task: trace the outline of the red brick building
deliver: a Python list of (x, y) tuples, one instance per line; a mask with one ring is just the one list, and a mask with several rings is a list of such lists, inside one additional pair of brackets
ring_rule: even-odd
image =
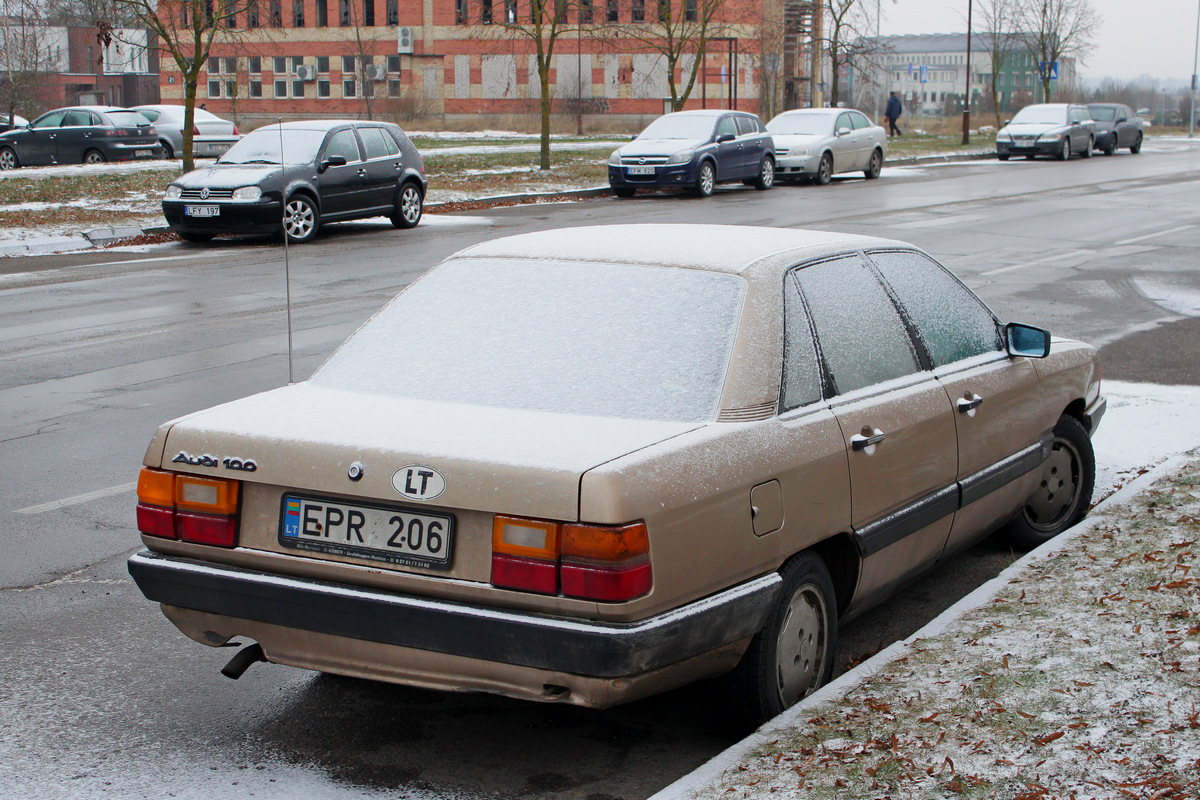
[[(464, 128), (509, 127), (533, 129), (541, 102), (534, 43), (497, 24), (501, 18), (529, 20), (529, 0), (258, 0), (223, 24), (198, 88), (197, 103), (218, 114), (235, 118), (244, 130), (281, 118), (366, 117), (394, 119), (410, 126), (426, 124)], [(641, 119), (661, 114), (669, 94), (665, 57), (655, 49), (616, 34), (610, 25), (654, 25), (663, 2), (681, 19), (696, 14), (696, 0), (563, 0), (567, 23), (555, 44), (550, 81), (557, 126), (573, 128), (580, 119), (588, 129), (627, 128)], [(766, 113), (765, 93), (785, 94), (780, 71), (802, 73), (806, 65), (793, 31), (790, 56), (785, 20), (788, 7), (812, 9), (813, 3), (788, 0), (723, 0), (720, 37), (711, 40), (687, 108), (733, 107)], [(182, 78), (169, 60), (162, 59), (161, 102), (183, 102)], [(675, 70), (682, 84), (695, 56), (685, 54)], [(778, 54), (775, 59), (763, 60), (763, 52)]]

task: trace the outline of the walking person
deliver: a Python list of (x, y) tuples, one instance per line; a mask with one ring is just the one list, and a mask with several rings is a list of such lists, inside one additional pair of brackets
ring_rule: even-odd
[(892, 90), (886, 106), (885, 115), (889, 125), (888, 134), (890, 138), (893, 135), (901, 137), (902, 133), (897, 124), (897, 120), (901, 115), (903, 110), (901, 101), (896, 92)]

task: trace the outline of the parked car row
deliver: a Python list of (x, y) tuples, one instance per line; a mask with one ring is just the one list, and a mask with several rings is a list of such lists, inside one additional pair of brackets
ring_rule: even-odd
[(869, 179), (878, 178), (886, 156), (886, 132), (856, 110), (815, 108), (784, 112), (765, 125), (757, 116), (746, 112), (719, 110), (676, 111), (656, 119), (630, 143), (614, 151), (608, 160), (608, 181), (617, 197), (632, 197), (638, 189), (684, 189), (704, 198), (712, 194), (717, 183), (741, 182), (766, 191), (778, 181), (808, 179), (820, 185), (828, 184), (836, 173), (861, 171)]
[(1088, 159), (1096, 149), (1112, 156), (1118, 148), (1128, 148), (1133, 155), (1139, 153), (1143, 142), (1143, 123), (1127, 105), (1112, 103), (1086, 104), (1037, 104), (1024, 107), (996, 134), (996, 157), (1003, 162), (1016, 155), (1029, 159), (1044, 155), (1067, 161), (1074, 153)]
[[(7, 170), (19, 167), (85, 163), (90, 164), (141, 159), (174, 158), (182, 152), (184, 107), (177, 105), (147, 105), (130, 108), (103, 106), (77, 106), (53, 110), (38, 117), (31, 123), (18, 116), (12, 128), (0, 134), (0, 169)], [(195, 108), (193, 130), (193, 154), (198, 157), (217, 157), (241, 138), (235, 125), (201, 108)], [(8, 128), (8, 117), (0, 117), (0, 128)]]

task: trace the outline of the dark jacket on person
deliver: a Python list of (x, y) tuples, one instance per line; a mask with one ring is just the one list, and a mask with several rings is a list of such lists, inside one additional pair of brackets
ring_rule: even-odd
[(892, 119), (897, 119), (901, 116), (902, 110), (902, 106), (900, 98), (893, 94), (889, 99), (886, 106), (885, 116)]

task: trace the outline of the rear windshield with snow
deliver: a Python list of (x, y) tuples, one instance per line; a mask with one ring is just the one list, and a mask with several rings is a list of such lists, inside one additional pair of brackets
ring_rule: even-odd
[(739, 276), (683, 269), (547, 261), (464, 259), (440, 266), (399, 296), (336, 352), (311, 380), (316, 385), (427, 400), (552, 412), (653, 420), (702, 421), (715, 419), (741, 312), (746, 283)]

